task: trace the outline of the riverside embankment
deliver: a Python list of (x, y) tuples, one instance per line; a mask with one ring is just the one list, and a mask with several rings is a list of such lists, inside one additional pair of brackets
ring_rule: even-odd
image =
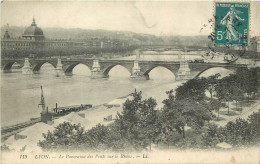
[[(19, 151), (22, 149), (29, 152), (34, 151), (41, 151), (37, 145), (38, 141), (44, 139), (41, 133), (46, 133), (49, 131), (53, 131), (55, 127), (64, 122), (70, 122), (74, 124), (81, 124), (84, 128), (86, 130), (90, 129), (100, 123), (100, 124), (107, 125), (113, 122), (116, 117), (118, 112), (122, 112), (123, 108), (123, 104), (127, 99), (131, 99), (131, 96), (128, 94), (124, 96), (120, 96), (120, 98), (114, 99), (104, 104), (98, 105), (86, 110), (78, 112), (74, 112), (60, 118), (53, 120), (53, 123), (47, 124), (40, 122), (33, 125), (25, 129), (21, 132), (17, 134), (19, 135), (9, 137), (4, 143), (12, 149), (15, 149), (15, 151)], [(165, 93), (167, 90), (175, 88), (183, 82), (173, 82), (175, 83), (170, 83), (162, 85), (162, 84), (155, 86), (157, 87), (151, 86), (146, 88), (142, 90), (144, 98), (152, 97), (156, 99), (158, 104), (157, 107), (159, 110), (162, 106), (162, 100), (166, 98), (167, 96)], [(108, 117), (111, 116), (112, 120), (106, 121), (104, 118)], [(136, 89), (139, 90), (139, 88)]]

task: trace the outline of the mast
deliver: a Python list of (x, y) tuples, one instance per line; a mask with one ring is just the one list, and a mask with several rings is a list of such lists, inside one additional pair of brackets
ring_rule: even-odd
[(45, 102), (43, 92), (42, 85), (41, 87), (41, 100), (39, 105), (38, 103), (38, 109), (40, 104), (41, 107), (42, 105), (42, 111), (46, 110), (45, 109)]

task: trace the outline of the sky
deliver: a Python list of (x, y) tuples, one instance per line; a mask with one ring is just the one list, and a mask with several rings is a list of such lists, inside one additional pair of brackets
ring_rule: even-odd
[[(30, 26), (33, 17), (34, 17), (38, 26), (43, 28), (52, 27), (72, 28), (93, 29), (99, 29), (121, 31), (130, 31), (138, 33), (144, 33), (162, 36), (163, 35), (208, 35), (213, 31), (209, 27), (208, 20), (212, 18), (213, 14), (213, 1), (187, 1), (183, 2), (179, 1), (146, 1), (138, 2), (134, 1), (122, 2), (116, 1), (112, 2), (96, 1), (97, 2), (89, 1), (42, 1), (24, 1), (20, 2), (16, 1), (4, 1), (1, 5), (1, 26), (8, 24), (11, 26)], [(260, 10), (260, 2), (251, 2), (251, 35), (255, 35), (260, 36)], [(208, 26), (200, 31), (204, 24)]]

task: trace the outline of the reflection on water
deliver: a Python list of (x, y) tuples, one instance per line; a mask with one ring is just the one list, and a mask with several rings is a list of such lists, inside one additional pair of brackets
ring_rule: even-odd
[[(55, 69), (49, 64), (45, 64), (41, 67), (40, 74), (25, 75), (21, 74), (21, 71), (13, 71), (13, 73), (1, 73), (1, 120), (2, 126), (9, 125), (28, 120), (32, 117), (39, 117), (41, 109), (37, 107), (40, 102), (40, 86), (43, 86), (46, 103), (49, 108), (55, 107), (55, 103), (58, 103), (58, 106), (64, 106), (82, 104), (91, 104), (96, 105), (108, 102), (114, 99), (128, 94), (134, 91), (135, 87), (139, 90), (146, 91), (145, 94), (148, 96), (150, 92), (154, 92), (153, 97), (164, 97), (160, 95), (158, 86), (165, 84), (169, 84), (169, 89), (166, 87), (161, 92), (162, 95), (166, 95), (165, 91), (171, 89), (175, 81), (174, 75), (167, 69), (158, 67), (152, 70), (150, 73), (151, 80), (139, 80), (137, 81), (129, 79), (130, 75), (129, 71), (125, 68), (121, 66), (114, 66), (109, 73), (110, 78), (104, 79), (91, 79), (90, 75), (91, 75), (89, 68), (84, 65), (79, 65), (75, 67), (73, 71), (74, 75), (72, 76), (67, 76), (55, 77)], [(157, 90), (153, 90), (155, 87)]]

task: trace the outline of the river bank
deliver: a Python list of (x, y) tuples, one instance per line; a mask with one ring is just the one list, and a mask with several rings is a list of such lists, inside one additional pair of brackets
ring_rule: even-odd
[[(118, 112), (123, 112), (123, 104), (127, 98), (131, 98), (128, 93), (132, 93), (135, 89), (138, 91), (142, 91), (142, 98), (144, 99), (152, 97), (156, 100), (157, 104), (156, 109), (160, 110), (163, 106), (162, 101), (166, 99), (168, 95), (164, 92), (174, 89), (173, 90), (186, 81), (161, 80), (135, 81), (131, 81), (128, 79), (120, 79), (116, 78), (106, 79), (98, 79), (92, 80), (85, 77), (79, 77), (75, 76), (75, 79), (66, 79), (70, 77), (54, 78), (54, 81), (49, 75), (46, 81), (46, 76), (35, 76), (37, 77), (32, 85), (38, 86), (32, 89), (38, 93), (32, 91), (31, 85), (29, 90), (25, 89), (26, 90), (21, 89), (22, 93), (27, 96), (31, 94), (38, 104), (40, 97), (35, 99), (35, 95), (41, 95), (37, 92), (39, 91), (38, 83), (45, 82), (46, 86), (44, 90), (44, 94), (47, 99), (48, 104), (56, 104), (51, 102), (62, 99), (63, 103), (83, 104), (87, 101), (95, 105), (86, 111), (74, 112), (54, 120), (50, 124), (38, 123), (26, 129), (15, 136), (11, 136), (6, 140), (5, 144), (16, 151), (41, 151), (37, 144), (39, 141), (44, 139), (42, 133), (46, 133), (49, 131), (53, 131), (60, 123), (67, 122), (74, 124), (80, 124), (86, 130), (88, 130), (100, 123), (100, 124), (107, 125), (113, 122), (113, 119), (116, 119)], [(225, 76), (230, 72), (224, 71)], [(59, 83), (50, 83), (55, 81), (59, 81)], [(43, 78), (38, 82), (37, 78)], [(211, 71), (211, 74), (216, 73)], [(66, 84), (69, 80), (69, 85)], [(65, 83), (64, 86), (60, 83)], [(80, 102), (78, 99), (81, 97)], [(25, 86), (28, 86), (27, 82)], [(55, 92), (55, 97), (53, 96)]]
[[(73, 124), (80, 124), (86, 130), (88, 130), (100, 123), (100, 124), (107, 125), (113, 122), (113, 121), (117, 116), (117, 112), (121, 113), (123, 110), (123, 104), (127, 99), (131, 99), (130, 93), (124, 95), (112, 100), (102, 104), (96, 105), (91, 108), (77, 112), (73, 112), (65, 116), (55, 119), (51, 124), (45, 124), (41, 122), (27, 128), (23, 131), (19, 133), (15, 137), (14, 135), (10, 137), (4, 142), (10, 149), (14, 149), (15, 151), (19, 151), (24, 149), (24, 151), (29, 152), (41, 151), (37, 144), (39, 140), (44, 140), (42, 133), (47, 133), (48, 131), (52, 131), (61, 123), (65, 122), (69, 122)], [(155, 88), (155, 85), (148, 86), (144, 89), (143, 87), (136, 87), (137, 91), (143, 91), (143, 98), (147, 98), (152, 97), (156, 99), (157, 103), (157, 109), (159, 109), (163, 106), (162, 102), (167, 96), (165, 92), (171, 89), (174, 89), (185, 81), (181, 81), (177, 82), (160, 84), (158, 83)]]
[[(55, 70), (52, 70), (49, 65), (45, 70), (41, 68), (41, 74), (25, 75), (21, 74), (20, 72), (6, 73), (1, 74), (1, 126), (9, 126), (30, 120), (30, 118), (39, 117), (40, 115), (41, 109), (37, 107), (40, 100), (40, 87), (42, 84), (44, 91), (44, 95), (46, 103), (46, 107), (55, 108), (55, 104), (57, 103), (58, 107), (65, 106), (70, 106), (82, 104), (91, 104), (94, 106), (112, 101), (112, 100), (127, 94), (133, 92), (136, 87), (139, 90), (145, 90), (145, 88), (156, 87), (166, 84), (175, 84), (174, 75), (168, 70), (156, 68), (157, 75), (153, 76), (151, 80), (136, 81), (130, 80), (129, 81), (130, 73), (123, 68), (114, 68), (110, 72), (110, 78), (95, 79), (91, 79), (90, 75), (91, 73), (86, 67), (81, 65), (74, 69), (80, 68), (79, 73), (85, 73), (85, 75), (79, 75), (56, 77), (55, 75)], [(15, 115), (20, 116), (14, 118)], [(161, 74), (165, 75), (162, 78)], [(116, 74), (113, 76), (113, 72)]]
[[(9, 137), (4, 143), (11, 149), (15, 150), (16, 152), (20, 152), (21, 150), (25, 152), (40, 152), (42, 151), (37, 144), (39, 140), (44, 140), (42, 133), (46, 133), (49, 131), (53, 131), (60, 123), (69, 122), (73, 124), (80, 124), (86, 131), (94, 127), (98, 124), (107, 125), (113, 123), (113, 120), (117, 118), (117, 113), (121, 113), (123, 110), (123, 104), (127, 99), (131, 99), (130, 93), (125, 95), (120, 97), (109, 102), (94, 106), (86, 110), (81, 111), (77, 112), (73, 112), (65, 116), (63, 116), (54, 120), (48, 124), (45, 124), (41, 122), (27, 128), (18, 134), (19, 135)], [(213, 120), (213, 122), (220, 126), (224, 126), (228, 122), (240, 117), (246, 119), (248, 115), (259, 110), (259, 100), (251, 103), (244, 107), (243, 111), (239, 113), (237, 111), (235, 115), (233, 110), (234, 106), (233, 104), (229, 107), (231, 108), (230, 113), (233, 113), (233, 115), (226, 115), (226, 109), (222, 107), (220, 114), (220, 120)], [(178, 85), (176, 83), (174, 88), (172, 84), (166, 84), (159, 87), (153, 88), (148, 88), (142, 92), (143, 98), (147, 98), (151, 97), (155, 98), (158, 104), (156, 108), (159, 110), (163, 106), (162, 102), (167, 96), (164, 91), (168, 91), (171, 86), (174, 90), (179, 85), (183, 83), (178, 81)]]

